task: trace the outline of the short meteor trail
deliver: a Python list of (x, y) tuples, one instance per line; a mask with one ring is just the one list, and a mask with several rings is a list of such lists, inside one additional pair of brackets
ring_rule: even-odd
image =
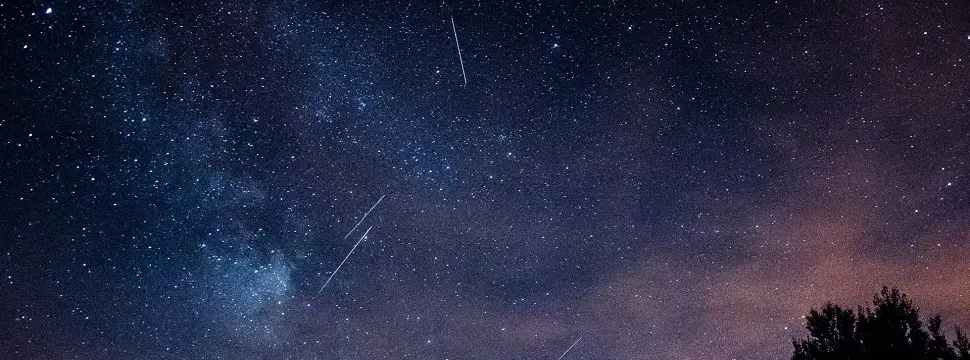
[(330, 276), (325, 283), (318, 292), (319, 295), (323, 290), (329, 283), (342, 266), (347, 260), (356, 248), (364, 239), (372, 228), (371, 225), (365, 232), (347, 255)]
[(455, 39), (456, 43), (456, 49), (457, 47), (463, 78), (465, 86), (466, 84), (467, 86), (467, 79), (464, 68), (463, 63), (460, 47), (458, 40), (456, 26), (455, 28), (455, 23), (453, 17), (451, 17), (451, 22)]
[(560, 360), (563, 359), (568, 352), (583, 338), (581, 337), (580, 337), (566, 349), (566, 351), (556, 360)]
[(386, 195), (385, 193), (369, 210), (368, 210), (358, 222), (345, 236), (342, 241), (345, 241), (354, 230), (361, 224), (368, 215), (383, 199)]

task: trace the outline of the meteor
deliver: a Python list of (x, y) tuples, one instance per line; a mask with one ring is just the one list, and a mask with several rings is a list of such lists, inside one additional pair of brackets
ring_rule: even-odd
[(582, 337), (580, 337), (566, 349), (566, 351), (556, 360), (560, 360), (563, 359), (568, 352), (580, 341)]
[(455, 39), (462, 72), (464, 83), (466, 86), (467, 84), (467, 79), (464, 68), (463, 63), (460, 47), (458, 40), (456, 26), (455, 28), (455, 23), (453, 17), (451, 17), (451, 22)]
[(342, 266), (347, 260), (356, 248), (364, 239), (372, 228), (371, 225), (365, 232), (344, 259), (332, 273), (325, 283), (318, 292), (319, 295), (323, 290), (329, 283)]
[(345, 241), (349, 236), (364, 220), (372, 210), (377, 207), (377, 206), (383, 199), (386, 195), (385, 193), (369, 210), (368, 210), (358, 222), (345, 236), (341, 241)]

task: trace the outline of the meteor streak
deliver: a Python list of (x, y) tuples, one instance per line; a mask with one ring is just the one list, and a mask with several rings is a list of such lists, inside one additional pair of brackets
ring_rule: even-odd
[(345, 236), (342, 241), (345, 241), (349, 236), (364, 220), (368, 215), (383, 199), (386, 195), (385, 193), (369, 210), (368, 210), (358, 222)]
[(364, 239), (372, 228), (371, 225), (365, 232), (344, 259), (332, 273), (325, 283), (318, 292), (319, 295), (323, 290), (329, 283), (342, 266), (347, 260), (356, 248)]
[(464, 83), (466, 86), (467, 84), (467, 78), (466, 76), (462, 58), (461, 53), (460, 46), (458, 41), (457, 32), (455, 25), (455, 23), (453, 17), (451, 17), (451, 22), (455, 39), (456, 43), (456, 48), (457, 48), (463, 77)]
[(568, 352), (580, 341), (582, 337), (580, 337), (566, 349), (566, 351), (556, 360), (560, 360), (563, 359)]

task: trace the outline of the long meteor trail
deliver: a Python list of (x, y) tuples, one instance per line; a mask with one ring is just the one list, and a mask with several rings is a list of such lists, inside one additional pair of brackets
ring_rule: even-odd
[(318, 292), (319, 295), (323, 290), (329, 283), (342, 266), (347, 260), (356, 248), (364, 239), (372, 228), (371, 225), (365, 232), (344, 259), (332, 273), (325, 283)]
[(580, 337), (566, 349), (566, 351), (556, 360), (560, 360), (563, 359), (568, 352), (583, 338), (581, 337)]
[(456, 49), (457, 47), (463, 78), (465, 86), (466, 84), (467, 86), (467, 79), (463, 63), (460, 47), (458, 40), (456, 26), (455, 28), (455, 23), (453, 17), (451, 17), (451, 22), (455, 39), (456, 43)]

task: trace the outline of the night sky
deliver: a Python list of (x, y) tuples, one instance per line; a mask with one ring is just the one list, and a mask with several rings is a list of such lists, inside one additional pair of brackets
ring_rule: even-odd
[(865, 303), (884, 284), (911, 294), (924, 315), (941, 313), (947, 325), (970, 327), (970, 5), (967, 1), (873, 2), (738, 2), (729, 6), (692, 2), (595, 1), (591, 2), (481, 1), (378, 2), (277, 0), (257, 3), (134, 1), (3, 3), (0, 12), (0, 359), (558, 359), (636, 359), (782, 359), (791, 355), (791, 339), (806, 336), (802, 315), (830, 300), (852, 306)]

